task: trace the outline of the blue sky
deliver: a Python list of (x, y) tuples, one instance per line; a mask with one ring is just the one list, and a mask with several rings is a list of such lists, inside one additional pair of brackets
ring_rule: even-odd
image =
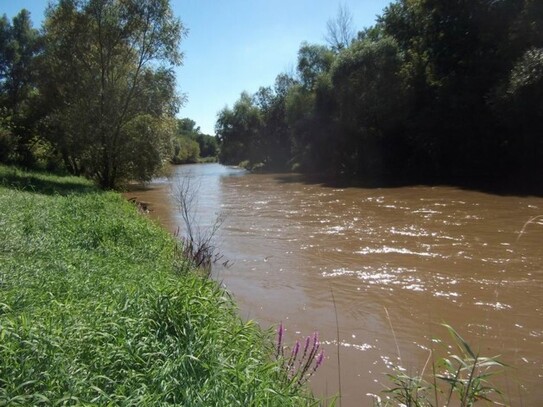
[[(174, 12), (183, 22), (190, 32), (181, 44), (185, 56), (184, 65), (177, 70), (178, 90), (188, 96), (188, 101), (179, 113), (178, 117), (188, 117), (196, 121), (204, 133), (213, 134), (217, 112), (227, 105), (232, 106), (242, 91), (255, 92), (261, 86), (272, 85), (276, 76), (283, 72), (290, 72), (295, 69), (297, 52), (302, 42), (325, 43), (326, 22), (335, 16), (341, 3), (351, 11), (355, 30), (373, 25), (376, 17), (391, 0), (171, 0)], [(48, 0), (0, 0), (0, 14), (6, 14), (11, 18), (23, 8), (29, 9), (36, 28), (40, 26)]]

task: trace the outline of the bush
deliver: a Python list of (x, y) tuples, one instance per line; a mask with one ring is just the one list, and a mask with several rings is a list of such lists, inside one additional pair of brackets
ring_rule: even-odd
[(200, 155), (200, 149), (199, 144), (195, 141), (186, 137), (179, 136), (174, 139), (174, 154), (171, 160), (172, 164), (178, 164), (197, 163)]

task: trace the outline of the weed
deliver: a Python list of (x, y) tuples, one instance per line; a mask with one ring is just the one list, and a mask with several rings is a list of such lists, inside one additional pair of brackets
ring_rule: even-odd
[[(203, 270), (209, 275), (213, 263), (219, 262), (222, 258), (217, 248), (214, 244), (214, 238), (224, 221), (224, 216), (218, 213), (212, 224), (206, 228), (202, 227), (200, 221), (196, 215), (196, 211), (198, 203), (198, 194), (199, 186), (195, 181), (193, 175), (189, 173), (184, 177), (179, 179), (172, 189), (172, 195), (177, 205), (183, 221), (183, 231), (179, 227), (174, 235), (182, 242), (181, 252), (184, 258), (189, 259), (194, 267)], [(222, 264), (228, 267), (228, 260)]]
[[(432, 363), (432, 372), (428, 381), (425, 377), (426, 365), (420, 375), (409, 375), (398, 369), (392, 374), (387, 375), (392, 384), (385, 392), (385, 401), (380, 397), (374, 396), (375, 405), (381, 407), (393, 405), (399, 405), (409, 407), (432, 407), (451, 406), (470, 407), (480, 401), (484, 401), (496, 405), (504, 405), (495, 398), (501, 399), (501, 392), (489, 382), (490, 378), (500, 372), (504, 365), (495, 357), (483, 357), (473, 351), (467, 342), (450, 325), (444, 325), (451, 335), (459, 353), (438, 359), (436, 363)], [(430, 354), (429, 360), (434, 354)]]
[[(276, 351), (276, 356), (281, 368), (286, 374), (289, 384), (296, 388), (302, 387), (322, 364), (324, 359), (324, 350), (320, 350), (320, 343), (317, 331), (311, 336), (306, 337), (303, 343), (303, 351), (301, 342), (298, 339), (290, 350), (284, 344), (284, 325), (281, 323), (277, 330)], [(285, 357), (285, 349), (287, 352)]]

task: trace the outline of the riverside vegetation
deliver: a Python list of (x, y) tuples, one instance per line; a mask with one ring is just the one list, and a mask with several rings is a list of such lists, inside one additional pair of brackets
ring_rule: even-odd
[(194, 273), (185, 259), (176, 257), (176, 243), (168, 233), (137, 213), (136, 208), (114, 193), (98, 191), (90, 182), (74, 177), (60, 177), (22, 171), (0, 165), (0, 337), (0, 405), (176, 405), (199, 406), (228, 405), (261, 406), (314, 405), (314, 401), (303, 389), (284, 379), (285, 373), (273, 358), (275, 348), (268, 335), (251, 322), (244, 323), (237, 315), (231, 300), (217, 284)]
[[(116, 189), (131, 180), (147, 181), (160, 172), (165, 162), (186, 163), (205, 158), (257, 169), (331, 173), (376, 184), (419, 183), (527, 184), (528, 191), (542, 191), (539, 174), (542, 152), (540, 136), (543, 75), (543, 6), (536, 0), (450, 2), (394, 0), (372, 26), (356, 33), (346, 9), (328, 23), (328, 45), (303, 43), (299, 48), (296, 73), (278, 75), (273, 87), (263, 87), (254, 94), (243, 93), (233, 107), (220, 111), (216, 125), (217, 139), (202, 133), (192, 120), (175, 118), (185, 99), (177, 93), (174, 69), (182, 63), (181, 41), (187, 34), (184, 24), (173, 13), (168, 0), (55, 1), (47, 10), (41, 30), (33, 28), (29, 11), (23, 10), (11, 20), (0, 17), (0, 162), (38, 168), (56, 169), (92, 179), (104, 189)], [(240, 321), (228, 296), (213, 283), (196, 275), (171, 236), (135, 214), (136, 210), (117, 195), (101, 192), (81, 178), (62, 178), (0, 167), (0, 405), (78, 404), (135, 405), (304, 405), (317, 403), (297, 384), (295, 346), (287, 359), (272, 360), (275, 348), (257, 326)], [(448, 373), (429, 382), (403, 374), (392, 375), (391, 401), (404, 405), (429, 405), (432, 391), (437, 406), (436, 379), (452, 384), (450, 395), (459, 393), (462, 406), (488, 397), (485, 368), (499, 365), (492, 359), (482, 359), (460, 343), (463, 355), (442, 360)], [(313, 361), (302, 358), (302, 378)]]
[[(264, 332), (252, 322), (241, 322), (229, 296), (214, 282), (196, 273), (187, 259), (178, 256), (177, 244), (168, 233), (137, 213), (137, 209), (115, 193), (99, 191), (90, 182), (77, 177), (61, 177), (0, 166), (0, 312), (0, 405), (179, 405), (202, 406), (220, 405), (273, 406), (319, 405), (303, 385), (324, 360), (316, 334), (302, 346), (297, 342), (290, 350), (284, 346), (282, 324), (275, 345), (271, 340), (271, 333)], [(401, 371), (389, 376), (391, 386), (378, 405), (432, 406), (433, 402), (457, 400), (466, 407), (497, 393), (487, 381), (502, 364), (491, 358), (484, 358), (473, 352), (464, 340), (450, 328), (461, 352), (439, 360), (426, 381), (422, 376), (410, 376)], [(448, 391), (436, 385), (437, 379), (447, 384)]]
[(199, 154), (208, 161), (218, 155), (220, 162), (271, 171), (322, 172), (375, 185), (423, 183), (518, 189), (539, 194), (543, 189), (539, 176), (543, 154), (541, 135), (543, 92), (543, 3), (538, 0), (396, 0), (389, 3), (372, 27), (355, 27), (348, 9), (340, 8), (337, 18), (328, 21), (326, 44), (301, 43), (296, 57), (296, 70), (278, 74), (273, 85), (263, 86), (254, 94), (243, 92), (235, 103), (217, 113), (216, 138), (202, 133), (191, 119), (175, 119), (186, 98), (176, 92), (177, 80), (174, 69), (182, 64), (181, 42), (188, 33), (182, 21), (173, 13), (169, 0), (83, 0), (51, 2), (40, 29), (34, 28), (28, 10), (23, 10), (11, 20), (6, 16), (0, 17), (0, 162), (61, 169), (96, 180), (103, 188), (114, 189), (131, 180), (149, 181), (168, 159), (175, 163), (197, 162)]
[(356, 27), (348, 10), (341, 6), (336, 18), (329, 20), (325, 44), (301, 43), (296, 57), (296, 69), (286, 73), (279, 73), (271, 86), (263, 86), (254, 93), (243, 92), (235, 103), (219, 112), (215, 131), (220, 141), (220, 162), (227, 164), (245, 163), (247, 167), (277, 171), (323, 172), (373, 185), (434, 183), (474, 187), (524, 189), (530, 192), (542, 192), (541, 179), (532, 175), (541, 171), (541, 106), (543, 99), (543, 2), (536, 0), (396, 0), (389, 3), (370, 28)]

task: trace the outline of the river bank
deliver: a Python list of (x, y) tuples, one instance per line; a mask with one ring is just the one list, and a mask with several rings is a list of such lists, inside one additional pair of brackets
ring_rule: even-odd
[[(411, 372), (419, 372), (426, 363), (429, 349), (440, 339), (438, 349), (450, 345), (448, 332), (440, 324), (445, 322), (456, 328), (472, 346), (486, 356), (502, 355), (500, 359), (509, 366), (502, 377), (497, 377), (497, 386), (504, 391), (509, 405), (534, 405), (541, 397), (543, 335), (541, 302), (543, 251), (540, 243), (543, 229), (538, 222), (531, 223), (518, 235), (527, 221), (543, 212), (543, 199), (529, 196), (499, 195), (450, 187), (426, 186), (379, 188), (331, 184), (326, 181), (290, 174), (256, 174), (216, 164), (176, 167), (171, 180), (147, 189), (141, 199), (152, 203), (168, 198), (168, 182), (175, 183), (178, 177), (191, 176), (199, 186), (197, 217), (206, 225), (220, 212), (226, 219), (216, 238), (221, 254), (234, 265), (229, 268), (216, 267), (212, 274), (234, 297), (244, 320), (253, 319), (265, 328), (284, 322), (289, 343), (314, 331), (319, 331), (328, 357), (310, 383), (314, 392), (324, 397), (338, 392), (337, 350), (339, 341), (343, 407), (370, 404), (367, 393), (378, 394), (390, 384), (386, 375), (392, 373), (394, 365), (399, 365)], [(165, 227), (171, 231), (182, 224), (174, 207), (170, 206), (172, 217)], [(338, 335), (334, 308), (337, 308), (339, 331)]]
[(176, 243), (167, 232), (138, 214), (136, 208), (117, 194), (98, 191), (87, 181), (73, 177), (59, 177), (22, 171), (0, 166), (0, 350), (0, 405), (52, 405), (57, 404), (130, 405), (183, 405), (198, 406), (221, 405), (307, 405), (310, 400), (303, 390), (289, 385), (272, 359), (273, 349), (268, 335), (252, 323), (242, 322), (228, 296), (213, 282), (198, 277), (176, 253)]

